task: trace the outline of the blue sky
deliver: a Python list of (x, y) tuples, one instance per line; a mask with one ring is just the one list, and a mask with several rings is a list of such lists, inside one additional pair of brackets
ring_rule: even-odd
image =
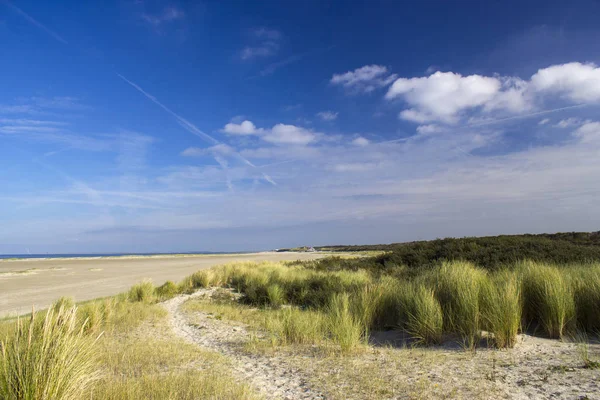
[(338, 1), (184, 2), (157, 0), (90, 2), (0, 1), (0, 253), (139, 252), (256, 250), (300, 245), (395, 242), (451, 236), (598, 230), (600, 190), (600, 48), (599, 3), (591, 1), (559, 2)]

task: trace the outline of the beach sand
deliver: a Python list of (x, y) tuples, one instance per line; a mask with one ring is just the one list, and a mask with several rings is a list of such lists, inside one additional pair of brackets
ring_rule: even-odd
[(265, 252), (246, 254), (134, 256), (87, 258), (7, 260), (0, 261), (0, 317), (18, 315), (30, 312), (33, 305), (37, 309), (45, 308), (61, 296), (72, 296), (77, 302), (117, 294), (125, 291), (134, 284), (149, 277), (157, 286), (168, 280), (176, 282), (196, 271), (217, 265), (239, 261), (271, 261), (316, 259), (325, 256), (319, 253)]

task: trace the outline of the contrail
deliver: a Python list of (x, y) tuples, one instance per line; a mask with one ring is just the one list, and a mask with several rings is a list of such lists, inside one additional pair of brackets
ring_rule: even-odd
[(44, 31), (58, 41), (64, 44), (68, 44), (68, 42), (59, 35), (42, 24), (36, 20), (28, 14), (7, 0), (0, 0), (5, 3), (9, 7), (13, 9), (13, 10), (24, 18), (29, 22)]
[(565, 110), (584, 107), (590, 104), (584, 103), (585, 104), (580, 104), (553, 109), (536, 112), (528, 114), (510, 117), (492, 120), (493, 121), (485, 121), (480, 123), (468, 124), (463, 127), (474, 127), (488, 125), (516, 119), (522, 119), (552, 113)]
[[(195, 126), (195, 125), (179, 115), (163, 104), (154, 96), (143, 90), (140, 86), (118, 73), (115, 74), (120, 77), (120, 78), (133, 87), (176, 119), (179, 124), (191, 133), (204, 139), (211, 143), (213, 145), (224, 144)], [(257, 168), (254, 164), (244, 157), (238, 152), (234, 150), (234, 156), (250, 167)], [(262, 175), (265, 180), (273, 185), (277, 183), (270, 177), (263, 172)]]

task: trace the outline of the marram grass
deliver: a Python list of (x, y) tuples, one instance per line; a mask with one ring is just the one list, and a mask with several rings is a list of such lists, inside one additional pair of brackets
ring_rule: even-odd
[(28, 321), (18, 320), (12, 335), (0, 341), (0, 398), (8, 400), (80, 400), (83, 393), (98, 377), (97, 369), (95, 341), (84, 334), (84, 329), (78, 321), (76, 307), (68, 308), (59, 305), (58, 309), (50, 307), (43, 318), (36, 318), (34, 312)]

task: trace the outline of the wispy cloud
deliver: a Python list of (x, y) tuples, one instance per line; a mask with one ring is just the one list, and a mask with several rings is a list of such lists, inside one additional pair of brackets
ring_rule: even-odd
[(141, 13), (140, 16), (144, 21), (151, 25), (155, 27), (159, 27), (164, 24), (169, 23), (185, 18), (185, 12), (179, 8), (174, 6), (170, 6), (165, 8), (161, 12), (153, 14), (145, 12)]
[(58, 34), (39, 22), (24, 11), (7, 0), (4, 0), (4, 3), (30, 23), (42, 30), (56, 40), (64, 44), (68, 44), (68, 42)]
[(250, 40), (254, 43), (245, 47), (240, 51), (240, 58), (245, 61), (273, 55), (279, 50), (282, 38), (282, 34), (276, 30), (263, 27), (260, 28), (256, 28), (251, 31)]
[(389, 85), (397, 78), (397, 74), (391, 74), (386, 66), (378, 65), (372, 64), (374, 65), (367, 65), (348, 72), (333, 75), (330, 81), (331, 84), (336, 85), (340, 85), (347, 89), (351, 93), (369, 93), (375, 90)]
[[(213, 146), (222, 144), (220, 141), (202, 131), (193, 124), (170, 109), (163, 104), (155, 97), (146, 92), (138, 85), (119, 74), (116, 74), (122, 79), (141, 93), (147, 98), (153, 102), (175, 118), (180, 125), (189, 132), (207, 141)], [(256, 169), (255, 165), (236, 151), (232, 155), (246, 165)], [(272, 179), (263, 173), (265, 179), (271, 183)]]
[(321, 111), (323, 112), (318, 112), (316, 115), (320, 118), (325, 121), (332, 121), (337, 119), (339, 113), (338, 112), (328, 111)]

